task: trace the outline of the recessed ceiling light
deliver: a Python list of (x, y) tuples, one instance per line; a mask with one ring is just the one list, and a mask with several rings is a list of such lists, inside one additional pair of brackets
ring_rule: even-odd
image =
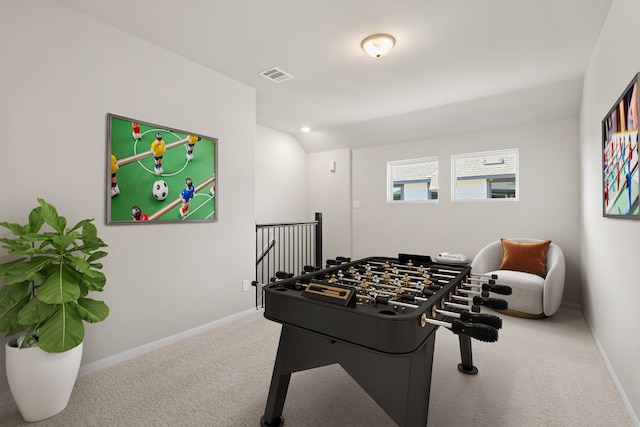
[(310, 127), (306, 126), (305, 126), (301, 128), (301, 130), (303, 133), (307, 133), (311, 130)]

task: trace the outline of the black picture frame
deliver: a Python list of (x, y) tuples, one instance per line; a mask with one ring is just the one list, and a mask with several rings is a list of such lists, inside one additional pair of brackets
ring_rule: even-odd
[(638, 86), (640, 73), (637, 73), (614, 104), (602, 121), (602, 217), (632, 219), (640, 219), (640, 193), (638, 159), (638, 112), (640, 108), (638, 96)]

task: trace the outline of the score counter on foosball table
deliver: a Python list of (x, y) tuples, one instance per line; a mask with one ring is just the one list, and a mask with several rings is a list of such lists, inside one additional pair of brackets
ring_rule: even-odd
[[(262, 426), (280, 426), (283, 422), (282, 412), (291, 373), (338, 362), (400, 426), (426, 426), (435, 334), (439, 326), (446, 327), (458, 335), (460, 341), (461, 363), (457, 366), (462, 373), (475, 374), (478, 370), (473, 366), (470, 338), (491, 342), (496, 341), (502, 322), (498, 316), (480, 313), (480, 305), (502, 310), (507, 308), (505, 300), (489, 297), (490, 293), (507, 294), (511, 289), (494, 283), (492, 278), (472, 275), (470, 266), (434, 263), (429, 256), (401, 254), (396, 258), (374, 257), (353, 261), (343, 258), (327, 261), (327, 268), (319, 270), (305, 269), (305, 274), (280, 280), (265, 286), (265, 317), (283, 325), (265, 413), (261, 420)], [(394, 372), (394, 380), (373, 374), (382, 370)]]

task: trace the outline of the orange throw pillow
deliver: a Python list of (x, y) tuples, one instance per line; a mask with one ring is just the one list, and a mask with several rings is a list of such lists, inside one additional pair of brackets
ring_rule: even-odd
[(508, 270), (519, 271), (538, 275), (544, 278), (546, 275), (546, 252), (552, 241), (548, 240), (539, 242), (516, 242), (505, 239), (501, 239), (503, 250), (503, 260), (498, 270)]

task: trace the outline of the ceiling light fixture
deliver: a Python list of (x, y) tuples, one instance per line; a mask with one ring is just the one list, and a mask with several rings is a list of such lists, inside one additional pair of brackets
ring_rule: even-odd
[(361, 44), (362, 49), (370, 56), (376, 58), (384, 56), (390, 52), (395, 43), (395, 39), (391, 35), (385, 34), (376, 34), (368, 37), (363, 40)]
[(309, 128), (311, 127), (305, 126), (301, 128), (301, 131), (304, 133), (306, 133), (310, 132), (311, 129)]

